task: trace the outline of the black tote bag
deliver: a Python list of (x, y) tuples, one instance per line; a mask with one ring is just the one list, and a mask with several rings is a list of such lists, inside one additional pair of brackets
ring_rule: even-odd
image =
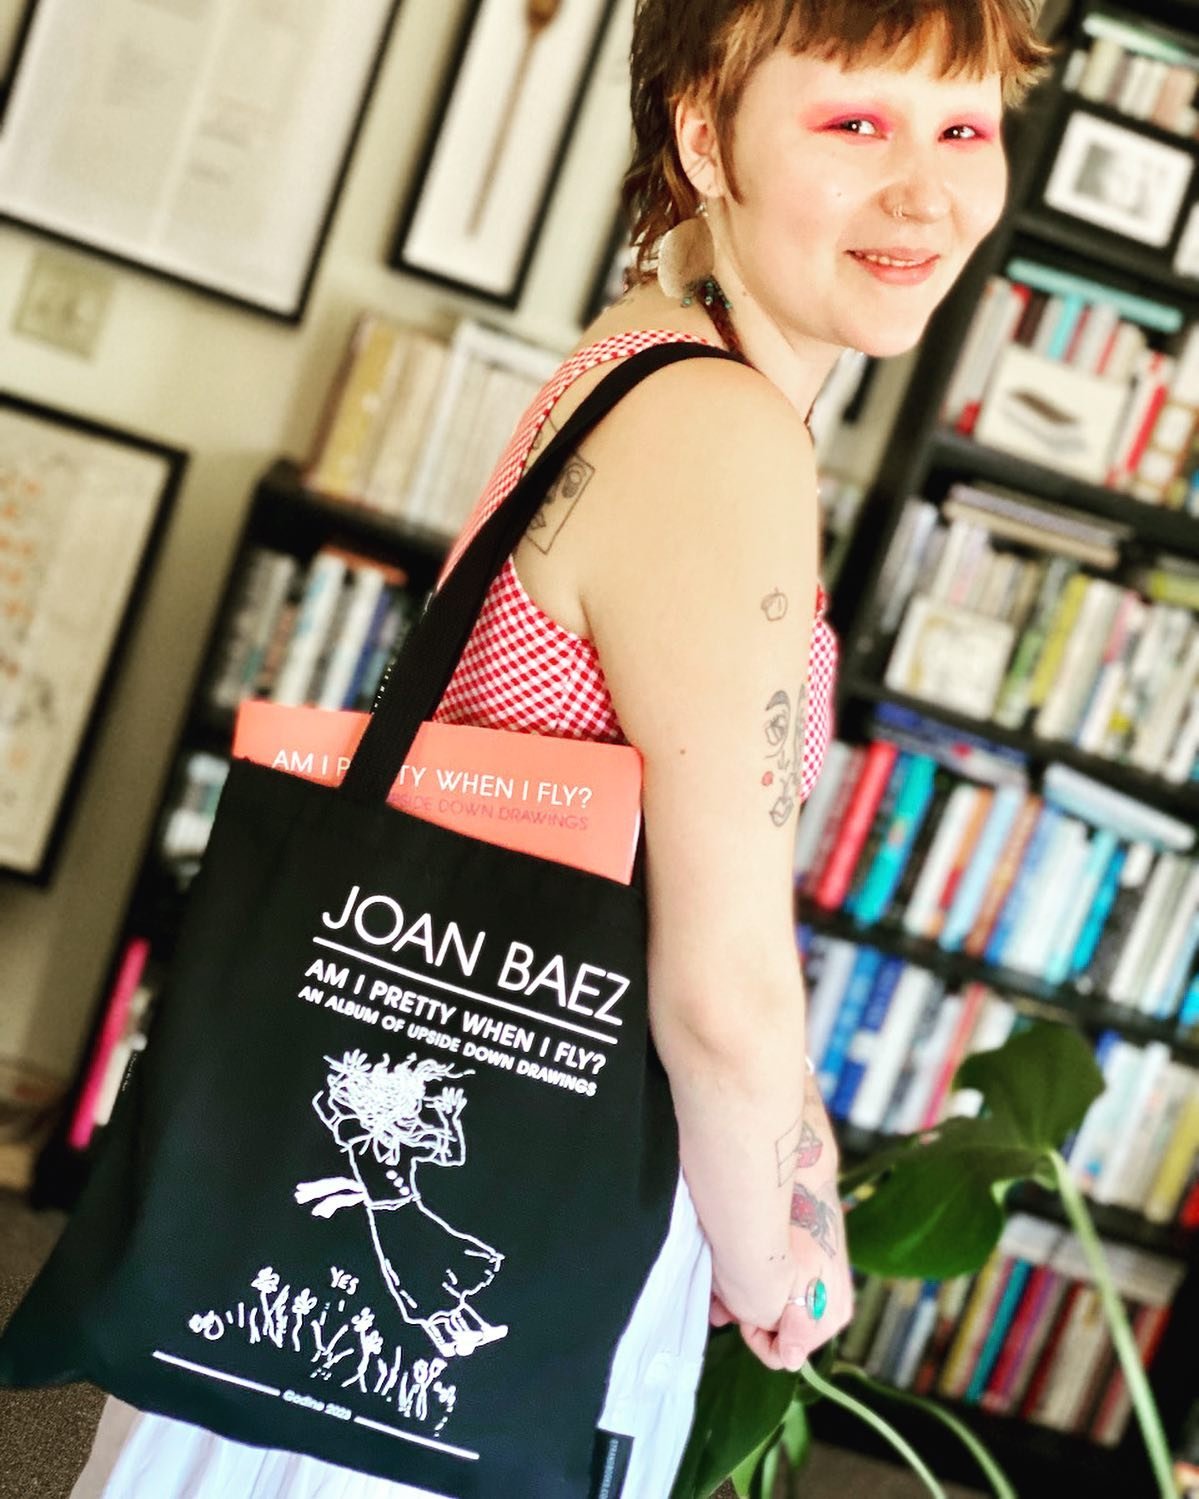
[[(581, 1499), (596, 1491), (597, 1427), (613, 1353), (666, 1234), (678, 1170), (677, 1135), (666, 1078), (648, 1040), (642, 859), (630, 886), (422, 823), (385, 802), (419, 726), (436, 709), (493, 580), (580, 439), (639, 380), (679, 359), (728, 355), (676, 343), (631, 356), (602, 381), (477, 536), (408, 638), (341, 788), (330, 788), (242, 760), (233, 763), (145, 1058), (127, 1078), (92, 1178), (57, 1248), (0, 1339), (0, 1383), (34, 1386), (88, 1379), (137, 1407), (194, 1422), (232, 1439), (294, 1451), (461, 1499)], [(464, 1059), (464, 1015), (496, 1043)]]

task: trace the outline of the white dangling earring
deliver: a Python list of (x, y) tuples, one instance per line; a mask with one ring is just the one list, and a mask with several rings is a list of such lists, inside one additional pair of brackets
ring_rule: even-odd
[(701, 202), (695, 216), (677, 225), (666, 233), (659, 243), (657, 255), (657, 279), (664, 294), (673, 301), (682, 301), (692, 289), (712, 275), (715, 268), (715, 247), (705, 202)]

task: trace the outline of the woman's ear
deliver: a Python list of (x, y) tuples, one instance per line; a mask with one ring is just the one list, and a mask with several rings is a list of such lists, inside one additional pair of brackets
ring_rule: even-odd
[(706, 110), (695, 99), (685, 98), (679, 101), (675, 110), (675, 136), (681, 164), (689, 180), (701, 199), (710, 200), (723, 197), (727, 193), (717, 134)]

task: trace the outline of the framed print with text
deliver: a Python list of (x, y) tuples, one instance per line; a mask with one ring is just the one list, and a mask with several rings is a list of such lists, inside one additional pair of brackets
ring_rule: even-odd
[(554, 185), (614, 0), (474, 0), (390, 258), (393, 266), (510, 307), (517, 304)]
[(0, 868), (46, 881), (102, 701), (139, 592), (153, 558), (187, 459), (183, 453), (0, 393), (0, 703)]
[(0, 135), (0, 216), (290, 322), (301, 317), (399, 0), (307, 0), (302, 4), (279, 4), (277, 0), (35, 0)]

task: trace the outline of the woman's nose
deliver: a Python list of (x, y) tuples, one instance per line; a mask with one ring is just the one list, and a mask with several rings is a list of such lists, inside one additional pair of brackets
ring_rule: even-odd
[(919, 162), (914, 162), (888, 186), (883, 195), (883, 209), (889, 216), (902, 217), (921, 222), (935, 222), (947, 216), (952, 208), (952, 195), (938, 164), (921, 157)]

